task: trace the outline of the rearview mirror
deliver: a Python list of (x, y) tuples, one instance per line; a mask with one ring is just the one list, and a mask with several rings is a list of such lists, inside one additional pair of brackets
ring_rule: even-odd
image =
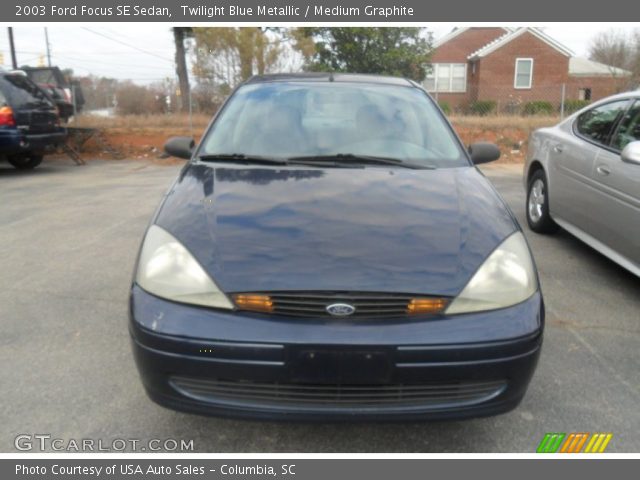
[(172, 137), (165, 143), (164, 148), (165, 152), (169, 155), (174, 157), (186, 159), (190, 159), (192, 155), (193, 149), (195, 145), (195, 141), (190, 137)]
[(623, 150), (621, 154), (621, 158), (623, 162), (630, 163), (640, 165), (640, 141), (635, 141), (629, 143)]
[(494, 161), (500, 157), (501, 153), (498, 147), (494, 144), (486, 142), (479, 142), (477, 143), (471, 144), (468, 148), (473, 163), (477, 165)]

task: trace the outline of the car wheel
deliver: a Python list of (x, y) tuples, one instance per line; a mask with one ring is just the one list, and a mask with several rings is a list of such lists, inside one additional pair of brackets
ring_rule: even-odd
[(43, 155), (15, 155), (8, 158), (9, 163), (18, 169), (22, 170), (26, 170), (33, 169), (42, 163), (43, 159)]
[(527, 192), (526, 213), (528, 225), (532, 231), (539, 233), (553, 233), (558, 229), (558, 225), (554, 222), (549, 213), (549, 197), (546, 177), (543, 170), (538, 170), (533, 173), (530, 179)]

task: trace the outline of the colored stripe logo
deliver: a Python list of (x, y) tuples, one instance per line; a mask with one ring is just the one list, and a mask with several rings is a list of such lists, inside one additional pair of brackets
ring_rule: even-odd
[(603, 453), (606, 449), (613, 436), (613, 433), (594, 433), (593, 435), (587, 432), (561, 433), (551, 432), (553, 433), (546, 433), (538, 447), (535, 453)]

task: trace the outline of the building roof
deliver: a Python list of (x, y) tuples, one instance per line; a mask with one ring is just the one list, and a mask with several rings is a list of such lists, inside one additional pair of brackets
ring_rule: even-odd
[[(433, 48), (437, 48), (455, 38), (462, 33), (473, 28), (480, 28), (478, 27), (456, 27), (450, 32), (434, 42), (433, 44)], [(507, 33), (512, 32), (514, 28), (506, 27), (500, 27)]]
[(611, 66), (598, 62), (584, 58), (576, 57), (571, 57), (569, 63), (569, 75), (574, 76), (630, 76), (631, 72), (623, 69)]
[[(569, 75), (574, 76), (630, 76), (631, 72), (584, 58), (575, 57), (569, 49), (539, 29), (531, 27), (505, 28), (505, 33), (467, 56), (468, 60), (475, 60), (487, 56), (515, 39), (528, 32), (547, 44), (563, 55), (569, 57)], [(435, 48), (451, 40), (467, 30), (475, 27), (467, 27), (465, 28), (458, 28), (443, 37), (434, 44)]]
[(496, 50), (507, 44), (527, 32), (533, 35), (567, 57), (572, 57), (573, 54), (571, 50), (564, 46), (548, 35), (539, 29), (531, 27), (521, 27), (506, 33), (472, 53), (467, 58), (470, 60), (484, 57), (492, 53)]

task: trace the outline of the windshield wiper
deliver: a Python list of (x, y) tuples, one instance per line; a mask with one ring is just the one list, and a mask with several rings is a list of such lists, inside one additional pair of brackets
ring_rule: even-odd
[(406, 161), (398, 158), (355, 154), (349, 153), (339, 153), (331, 155), (316, 155), (293, 157), (288, 158), (288, 162), (303, 162), (307, 164), (326, 162), (334, 162), (337, 164), (367, 164), (390, 165), (414, 169), (435, 169), (435, 166)]
[(287, 158), (281, 157), (272, 157), (239, 153), (222, 153), (220, 154), (203, 154), (198, 156), (199, 160), (207, 162), (214, 162), (218, 161), (225, 162), (248, 163), (267, 165), (300, 165), (317, 166), (332, 162), (337, 166), (374, 164), (381, 165), (392, 165), (405, 168), (418, 169), (434, 169), (437, 167), (430, 165), (426, 165), (395, 158), (353, 154), (315, 155), (292, 157)]
[(207, 162), (222, 161), (242, 163), (248, 163), (268, 165), (288, 165), (289, 163), (287, 159), (283, 158), (271, 157), (247, 154), (239, 153), (232, 153), (228, 154), (225, 153), (221, 154), (203, 154), (198, 156), (199, 160)]

